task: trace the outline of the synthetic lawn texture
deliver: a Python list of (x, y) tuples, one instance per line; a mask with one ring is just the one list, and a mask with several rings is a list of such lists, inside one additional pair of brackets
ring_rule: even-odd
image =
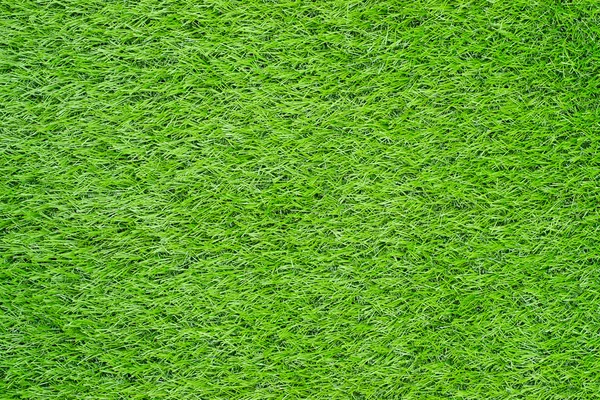
[(600, 202), (599, 181), (600, 7), (597, 1), (200, 1), (1, 0), (0, 27), (0, 305), (0, 398), (5, 399), (436, 399), (592, 399), (600, 394)]

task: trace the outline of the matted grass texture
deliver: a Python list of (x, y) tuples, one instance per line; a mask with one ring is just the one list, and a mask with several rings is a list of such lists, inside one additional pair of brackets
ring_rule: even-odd
[(202, 1), (0, 0), (0, 399), (591, 399), (600, 397), (600, 115), (600, 3), (593, 1), (450, 1)]

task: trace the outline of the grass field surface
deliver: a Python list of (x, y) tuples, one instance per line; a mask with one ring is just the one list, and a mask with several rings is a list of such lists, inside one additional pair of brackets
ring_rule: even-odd
[(0, 0), (0, 399), (591, 399), (600, 397), (600, 4), (597, 0), (423, 1), (196, 1)]

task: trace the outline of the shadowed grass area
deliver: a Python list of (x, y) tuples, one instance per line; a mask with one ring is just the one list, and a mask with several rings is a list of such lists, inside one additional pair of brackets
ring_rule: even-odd
[(592, 399), (600, 393), (600, 187), (600, 8), (596, 1), (336, 1), (192, 1), (0, 0), (0, 398), (16, 399)]

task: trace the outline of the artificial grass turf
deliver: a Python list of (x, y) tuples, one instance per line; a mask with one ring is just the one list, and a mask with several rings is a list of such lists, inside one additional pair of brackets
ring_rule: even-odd
[(600, 394), (600, 267), (598, 226), (600, 9), (596, 1), (255, 1), (0, 1), (0, 235), (0, 398), (177, 399), (524, 399), (592, 399)]

